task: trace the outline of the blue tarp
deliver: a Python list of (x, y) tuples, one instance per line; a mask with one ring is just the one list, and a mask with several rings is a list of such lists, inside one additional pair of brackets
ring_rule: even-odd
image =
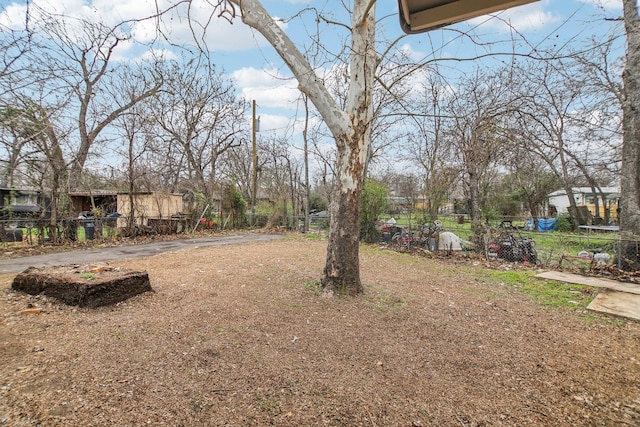
[[(555, 230), (557, 227), (557, 218), (539, 218), (538, 221), (538, 227), (537, 231), (542, 232), (547, 232)], [(525, 223), (525, 228), (532, 230), (534, 229), (534, 223), (533, 218)]]

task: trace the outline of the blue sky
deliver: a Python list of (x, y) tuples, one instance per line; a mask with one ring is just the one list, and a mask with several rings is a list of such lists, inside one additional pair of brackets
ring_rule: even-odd
[[(480, 47), (448, 28), (406, 37), (398, 44), (416, 60), (449, 57), (468, 57), (492, 51), (507, 51), (512, 48), (511, 34), (515, 28), (521, 36), (516, 37), (519, 50), (527, 51), (538, 45), (554, 44), (558, 45), (583, 43), (591, 36), (599, 37), (608, 32), (610, 25), (603, 21), (603, 17), (615, 18), (621, 15), (621, 0), (544, 0), (499, 13), (494, 17), (482, 17), (456, 25), (453, 29), (470, 32), (483, 41), (500, 43)], [(225, 70), (239, 85), (241, 94), (248, 99), (255, 99), (259, 107), (262, 129), (284, 129), (296, 114), (298, 93), (295, 82), (273, 50), (260, 36), (237, 20), (233, 24), (221, 19), (213, 19), (207, 28), (206, 41), (214, 62)], [(166, 7), (172, 0), (31, 0), (31, 4), (68, 16), (82, 16), (112, 24), (152, 14), (158, 4)], [(334, 0), (262, 0), (265, 7), (273, 17), (289, 18), (304, 8), (314, 8), (338, 21), (348, 23), (348, 18), (341, 10), (341, 2)], [(133, 27), (134, 40), (122, 45), (116, 53), (118, 60), (125, 61), (148, 54), (150, 48), (147, 44), (155, 34), (155, 22), (143, 22)], [(380, 36), (393, 39), (402, 35), (398, 24), (396, 0), (378, 0), (377, 15), (381, 22), (378, 32)], [(192, 32), (187, 23), (186, 14), (183, 10), (178, 14), (164, 20), (166, 31), (173, 43), (187, 45), (193, 42)], [(314, 14), (308, 12), (282, 24), (290, 36), (299, 46), (309, 43), (308, 30), (314, 28)], [(24, 23), (25, 0), (0, 0), (0, 24), (12, 26)], [(211, 15), (211, 6), (204, 0), (193, 0), (192, 16), (203, 22)], [(323, 32), (322, 40), (329, 49), (338, 49), (342, 30), (334, 29)], [(169, 56), (175, 52), (169, 45), (156, 43), (152, 49), (165, 50)]]

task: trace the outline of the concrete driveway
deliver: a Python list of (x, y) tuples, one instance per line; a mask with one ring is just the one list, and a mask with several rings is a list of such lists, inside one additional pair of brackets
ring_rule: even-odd
[(197, 238), (193, 239), (180, 239), (116, 247), (70, 251), (26, 257), (0, 260), (0, 274), (20, 273), (29, 267), (40, 267), (70, 264), (85, 264), (123, 259), (151, 256), (160, 253), (211, 246), (218, 246), (283, 239), (285, 235), (273, 234), (255, 234), (249, 233), (239, 235)]

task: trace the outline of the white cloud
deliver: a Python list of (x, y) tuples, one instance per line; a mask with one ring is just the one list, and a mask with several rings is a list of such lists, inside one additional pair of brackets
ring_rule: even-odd
[[(304, 119), (276, 113), (264, 112), (259, 104), (257, 106), (257, 115), (259, 119), (259, 130), (258, 138), (264, 140), (272, 137), (279, 138), (286, 138), (289, 144), (294, 147), (300, 147), (303, 145), (302, 134), (304, 127)], [(309, 127), (312, 128), (318, 125), (319, 121), (318, 117), (310, 117), (309, 122)], [(249, 127), (251, 122), (251, 117), (247, 117), (247, 123)]]
[(152, 49), (145, 52), (141, 55), (141, 59), (145, 59), (150, 61), (158, 58), (162, 58), (166, 60), (178, 60), (179, 56), (175, 54), (176, 53), (169, 50), (165, 49), (158, 50)]
[(291, 128), (292, 125), (291, 118), (287, 116), (261, 113), (257, 115), (260, 117), (260, 132), (264, 133), (268, 133), (272, 132), (278, 134), (285, 134), (287, 130)]
[(559, 22), (561, 18), (550, 13), (544, 11), (545, 2), (538, 2), (513, 8), (487, 16), (477, 17), (468, 22), (475, 26), (480, 26), (480, 28), (491, 28), (506, 32), (509, 32), (513, 28), (522, 31), (534, 30), (553, 23)]
[(19, 30), (21, 26), (24, 26), (25, 18), (25, 7), (21, 5), (15, 4), (11, 4), (4, 9), (0, 15), (0, 25), (7, 28)]
[[(264, 46), (268, 44), (261, 34), (242, 23), (238, 15), (230, 20), (218, 16), (218, 12), (214, 10), (211, 0), (192, 0), (189, 7), (185, 5), (168, 13), (159, 23), (153, 19), (134, 24), (134, 37), (141, 42), (149, 42), (156, 36), (159, 27), (172, 44), (193, 46), (197, 43), (203, 47), (206, 46), (210, 51), (225, 52), (231, 52), (242, 51)], [(155, 0), (144, 0), (148, 3), (146, 9), (121, 7), (113, 9), (123, 16), (151, 16), (155, 11)], [(174, 2), (167, 0), (159, 1), (160, 7), (166, 8)], [(113, 5), (111, 0), (94, 0), (94, 5), (99, 2), (108, 5)], [(279, 26), (285, 30), (287, 29), (287, 24), (274, 17)], [(129, 0), (117, 0), (116, 3), (128, 4), (137, 2)]]
[(172, 44), (183, 46), (193, 46), (197, 43), (203, 47), (206, 46), (210, 51), (227, 52), (248, 50), (267, 43), (261, 35), (242, 23), (237, 17), (230, 22), (226, 19), (218, 17), (210, 3), (204, 0), (194, 0), (189, 9), (185, 6), (164, 16), (159, 23), (154, 20), (147, 20), (134, 25), (134, 35), (137, 40), (144, 43), (156, 38), (158, 27)]
[(415, 61), (419, 61), (423, 60), (426, 56), (424, 52), (421, 52), (413, 49), (413, 47), (408, 43), (406, 43), (399, 47), (399, 51), (407, 57)]
[[(169, 43), (180, 46), (195, 46), (195, 40), (212, 51), (227, 52), (247, 50), (267, 44), (262, 36), (242, 23), (239, 18), (234, 19), (232, 24), (225, 19), (217, 17), (210, 2), (206, 0), (193, 0), (189, 8), (185, 5), (175, 9), (163, 16), (161, 20), (150, 19), (129, 24), (134, 40), (141, 43), (147, 43), (158, 39), (158, 28), (162, 31)], [(169, 0), (32, 0), (29, 10), (32, 15), (32, 22), (38, 22), (40, 9), (46, 12), (73, 18), (81, 18), (96, 22), (101, 22), (108, 26), (114, 26), (125, 21), (131, 21), (152, 16), (159, 10), (167, 10), (175, 1)], [(15, 2), (3, 8), (0, 14), (0, 24), (17, 29), (24, 25), (27, 8), (23, 2)], [(66, 19), (71, 29), (75, 25), (73, 19)], [(280, 22), (281, 27), (285, 29), (287, 24)]]
[(597, 7), (602, 8), (606, 10), (622, 10), (622, 0), (578, 0), (579, 2), (593, 5)]
[(242, 68), (233, 72), (231, 76), (242, 90), (243, 96), (247, 99), (255, 100), (261, 107), (270, 108), (295, 109), (300, 93), (297, 87), (297, 82), (293, 77), (281, 75), (278, 70), (269, 70), (250, 68)]
[(2, 19), (19, 25), (24, 25), (27, 9), (29, 12), (32, 20), (38, 20), (43, 16), (41, 12), (75, 18), (81, 18), (111, 26), (126, 20), (149, 16), (155, 9), (155, 0), (139, 0), (135, 1), (119, 0), (94, 0), (93, 2), (85, 0), (32, 0), (28, 9), (25, 2), (15, 2), (5, 8), (2, 14)]

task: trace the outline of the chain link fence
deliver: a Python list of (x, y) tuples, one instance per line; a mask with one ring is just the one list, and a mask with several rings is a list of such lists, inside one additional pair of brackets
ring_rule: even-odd
[(96, 240), (109, 241), (121, 237), (131, 237), (145, 235), (163, 235), (181, 233), (190, 230), (191, 225), (189, 220), (185, 218), (171, 218), (161, 219), (147, 218), (144, 225), (134, 222), (133, 228), (128, 226), (129, 222), (126, 216), (113, 217), (64, 218), (59, 220), (54, 233), (52, 233), (50, 219), (35, 219), (15, 218), (0, 221), (0, 242), (9, 243), (21, 242), (28, 245), (39, 245), (51, 242), (51, 236), (55, 234), (59, 242), (91, 241)]
[[(630, 241), (621, 241), (619, 235), (613, 227), (602, 231), (592, 230), (583, 230), (576, 232), (564, 232), (552, 231), (544, 232), (534, 231), (525, 226), (526, 221), (497, 221), (491, 224), (486, 224), (486, 232), (479, 243), (474, 235), (468, 220), (463, 216), (458, 215), (449, 217), (440, 217), (444, 229), (436, 238), (446, 235), (449, 246), (424, 238), (420, 231), (426, 227), (417, 220), (410, 221), (406, 218), (383, 218), (380, 241), (384, 244), (396, 244), (393, 235), (402, 236), (400, 247), (407, 246), (420, 247), (427, 250), (454, 252), (460, 250), (490, 261), (536, 265), (542, 268), (558, 268), (571, 271), (585, 271), (615, 269), (640, 270), (640, 242)], [(384, 233), (390, 229), (395, 233)], [(455, 246), (456, 241), (461, 243)]]
[[(406, 249), (417, 248), (439, 252), (472, 254), (490, 261), (536, 265), (542, 268), (558, 268), (571, 271), (583, 271), (617, 269), (640, 271), (640, 242), (621, 240), (618, 233), (590, 231), (572, 232), (538, 232), (525, 229), (522, 225), (510, 227), (500, 227), (499, 223), (488, 227), (480, 248), (474, 242), (474, 236), (468, 221), (457, 217), (443, 217), (436, 234), (431, 224), (421, 224), (418, 220), (409, 221), (405, 218), (394, 219), (395, 223), (389, 226), (391, 217), (381, 220), (380, 242), (387, 245), (397, 245)], [(114, 240), (124, 235), (140, 235), (171, 234), (191, 231), (194, 227), (185, 219), (150, 219), (145, 226), (139, 225), (124, 233), (127, 217), (112, 218), (76, 218), (60, 220), (56, 231), (61, 241)], [(37, 245), (49, 242), (50, 230), (49, 220), (27, 219), (0, 220), (0, 240), (6, 244), (21, 242), (28, 245)], [(321, 215), (311, 219), (311, 228), (321, 230), (328, 226), (328, 216)]]

